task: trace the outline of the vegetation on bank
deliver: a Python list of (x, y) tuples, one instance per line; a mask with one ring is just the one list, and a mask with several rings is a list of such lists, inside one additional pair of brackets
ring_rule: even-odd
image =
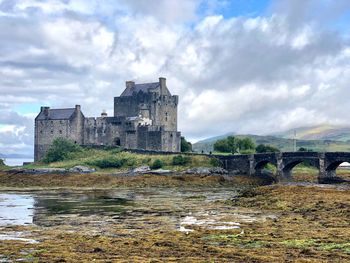
[(192, 152), (192, 146), (191, 142), (189, 142), (185, 139), (186, 138), (182, 136), (181, 139), (181, 152)]
[(58, 168), (71, 168), (78, 165), (82, 165), (96, 168), (97, 169), (106, 169), (109, 171), (114, 169), (125, 170), (142, 166), (149, 166), (153, 169), (169, 169), (179, 171), (194, 167), (213, 167), (218, 166), (218, 162), (214, 159), (199, 155), (183, 155), (179, 154), (169, 155), (151, 155), (127, 152), (120, 148), (115, 148), (106, 147), (103, 149), (90, 148), (77, 145), (70, 141), (62, 138), (59, 138), (54, 141), (52, 146), (47, 153), (41, 162), (26, 166), (26, 168), (37, 168), (41, 167)]
[(280, 150), (279, 149), (275, 147), (270, 145), (260, 144), (257, 147), (256, 145), (252, 139), (247, 137), (243, 138), (240, 138), (232, 136), (228, 136), (228, 137), (224, 139), (218, 140), (214, 143), (214, 149), (215, 153), (222, 154), (237, 154), (235, 153), (244, 154), (262, 153), (273, 152), (280, 152)]

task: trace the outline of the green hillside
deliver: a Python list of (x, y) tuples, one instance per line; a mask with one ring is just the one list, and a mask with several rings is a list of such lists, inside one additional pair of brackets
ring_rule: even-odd
[[(350, 151), (350, 141), (321, 140), (301, 140), (297, 139), (297, 149), (301, 147), (306, 148), (310, 150), (322, 152), (327, 151)], [(293, 139), (289, 139), (273, 136), (244, 135), (233, 135), (240, 138), (244, 137), (248, 137), (252, 139), (256, 144), (266, 144), (274, 146), (285, 152), (289, 151), (293, 151)], [(193, 144), (193, 150), (197, 152), (202, 152), (200, 151), (208, 152), (213, 151), (213, 146), (216, 140), (227, 137), (226, 135), (206, 139)]]
[(345, 126), (325, 125), (320, 125), (318, 126), (306, 127), (302, 127), (294, 129), (289, 130), (284, 132), (273, 134), (275, 136), (290, 139), (294, 138), (294, 134), (296, 131), (296, 138), (302, 140), (324, 140), (341, 141), (345, 142), (350, 140), (350, 127)]

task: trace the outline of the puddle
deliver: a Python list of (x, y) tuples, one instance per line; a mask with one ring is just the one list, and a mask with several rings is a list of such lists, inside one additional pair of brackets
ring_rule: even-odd
[(28, 235), (28, 233), (20, 232), (9, 232), (5, 233), (0, 233), (0, 241), (3, 240), (10, 240), (21, 241), (27, 243), (34, 244), (39, 242), (33, 239), (27, 238), (26, 239), (26, 235)]
[(24, 194), (0, 194), (0, 225), (19, 225), (32, 224), (33, 220), (34, 197)]
[[(145, 189), (126, 189), (75, 191), (71, 190), (62, 192), (48, 191), (40, 191), (32, 193), (20, 193), (12, 192), (0, 194), (0, 226), (32, 224), (45, 227), (66, 226), (67, 230), (76, 231), (85, 231), (90, 234), (111, 234), (112, 224), (114, 230), (132, 231), (136, 229), (176, 229), (183, 232), (191, 232), (197, 227), (217, 230), (236, 229), (240, 228), (242, 223), (248, 223), (273, 217), (273, 215), (262, 214), (258, 211), (243, 211), (220, 202), (215, 202), (229, 199), (237, 194), (237, 189), (231, 188), (215, 188), (205, 189), (199, 188), (171, 189), (149, 188)], [(0, 238), (13, 238), (12, 240), (30, 241), (21, 236), (14, 236), (10, 237), (4, 233)]]

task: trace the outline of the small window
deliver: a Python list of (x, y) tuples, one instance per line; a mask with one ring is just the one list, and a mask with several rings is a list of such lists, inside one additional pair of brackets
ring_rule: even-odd
[(59, 133), (62, 134), (62, 130), (60, 130)]
[(55, 134), (54, 133), (53, 129), (52, 131), (51, 129), (51, 135)]
[(40, 134), (44, 133), (42, 132), (44, 131), (40, 130)]
[(168, 121), (168, 118), (166, 116), (165, 121)]

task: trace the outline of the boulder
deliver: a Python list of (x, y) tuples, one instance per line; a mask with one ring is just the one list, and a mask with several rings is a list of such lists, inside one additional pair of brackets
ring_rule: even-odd
[(149, 166), (141, 166), (136, 168), (135, 168), (130, 171), (129, 173), (135, 174), (139, 174), (146, 173), (152, 170), (150, 168)]
[(96, 169), (87, 167), (85, 166), (75, 166), (71, 168), (68, 171), (71, 173), (92, 173), (96, 171)]
[(196, 168), (191, 168), (185, 171), (184, 173), (189, 174), (198, 174), (202, 175), (219, 174), (221, 175), (228, 174), (228, 171), (220, 167), (209, 168), (207, 167), (194, 167)]
[(37, 168), (33, 169), (24, 169), (23, 171), (24, 173), (33, 174), (42, 174), (59, 173), (67, 173), (67, 170), (63, 168)]
[(209, 174), (211, 173), (210, 168), (204, 167), (194, 167), (196, 168), (191, 168), (186, 170), (185, 173), (188, 174)]
[(228, 171), (220, 167), (213, 167), (215, 168), (210, 168), (210, 172), (213, 174), (219, 174), (221, 175), (228, 174)]
[(151, 174), (162, 175), (172, 174), (174, 172), (171, 170), (158, 169), (156, 170), (152, 170), (147, 173)]

